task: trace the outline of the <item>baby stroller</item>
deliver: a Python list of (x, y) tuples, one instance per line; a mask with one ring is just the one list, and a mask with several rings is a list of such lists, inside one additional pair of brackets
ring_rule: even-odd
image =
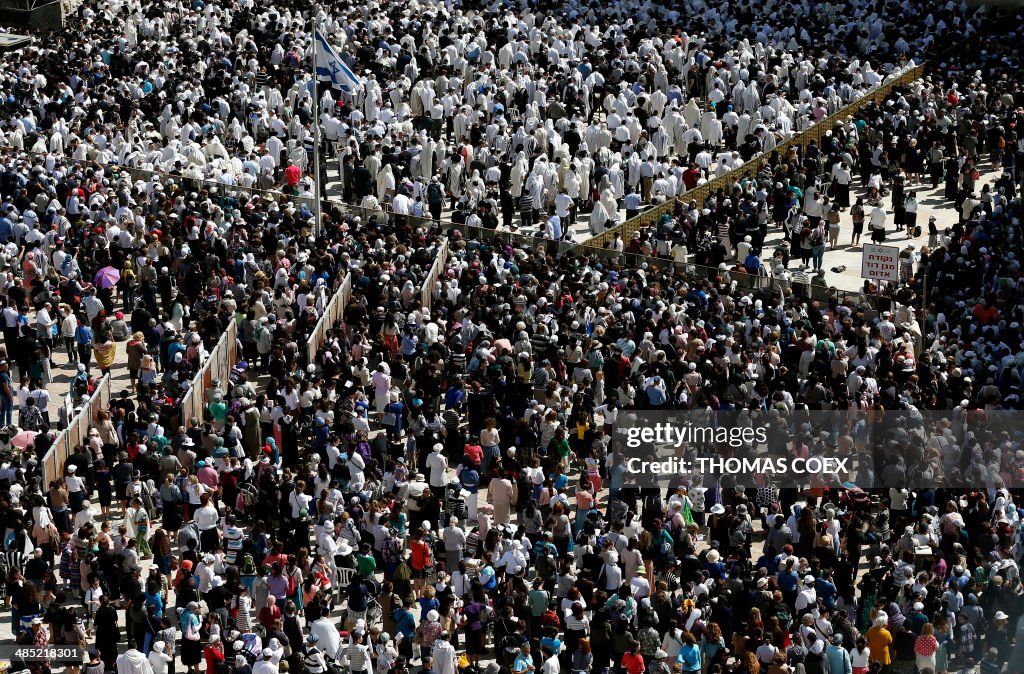
[(241, 483), (239, 486), (239, 491), (237, 499), (236, 508), (244, 514), (248, 513), (249, 509), (256, 504), (259, 498), (259, 492), (257, 487), (250, 483)]
[(241, 376), (248, 369), (248, 365), (246, 361), (240, 361), (239, 363), (233, 366), (229, 376), (229, 380), (232, 386), (238, 385), (241, 380)]
[[(246, 633), (241, 636), (241, 640), (243, 644), (240, 654), (244, 656), (250, 665), (260, 659), (262, 655), (263, 646), (262, 637), (256, 633)], [(260, 625), (255, 629), (261, 629)]]
[(870, 494), (864, 491), (855, 484), (851, 482), (846, 482), (842, 484), (846, 490), (846, 494), (849, 511), (856, 512), (865, 515), (871, 511), (873, 504)]
[(368, 626), (372, 626), (379, 623), (383, 615), (383, 610), (382, 606), (376, 598), (372, 598), (367, 608), (366, 615), (366, 621)]
[[(460, 521), (465, 519), (467, 511), (466, 503), (461, 484), (457, 481), (453, 481), (449, 485), (446, 491), (445, 506), (445, 511), (448, 517), (457, 517)], [(447, 524), (446, 522), (441, 524)]]

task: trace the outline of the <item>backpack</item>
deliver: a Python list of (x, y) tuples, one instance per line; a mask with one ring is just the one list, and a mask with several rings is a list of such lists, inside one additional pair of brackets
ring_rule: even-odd
[(273, 343), (273, 333), (268, 327), (261, 327), (257, 334), (256, 338), (258, 350), (262, 351), (269, 351)]
[(792, 618), (788, 610), (784, 608), (780, 608), (777, 612), (775, 616), (778, 620), (780, 627), (784, 630), (788, 630), (792, 622)]
[(442, 204), (444, 199), (444, 194), (439, 183), (433, 182), (427, 188), (428, 202), (433, 205)]
[(287, 574), (288, 582), (287, 595), (294, 595), (297, 589), (297, 585), (295, 577), (297, 569)]
[(155, 513), (155, 504), (153, 498), (151, 489), (148, 483), (143, 483), (140, 496), (139, 496), (147, 513), (151, 516)]
[(247, 552), (242, 557), (240, 568), (240, 574), (245, 576), (254, 575), (256, 574), (257, 570), (252, 554)]
[(89, 384), (87, 376), (83, 374), (84, 375), (76, 375), (74, 382), (74, 390), (76, 396), (83, 396), (89, 394)]

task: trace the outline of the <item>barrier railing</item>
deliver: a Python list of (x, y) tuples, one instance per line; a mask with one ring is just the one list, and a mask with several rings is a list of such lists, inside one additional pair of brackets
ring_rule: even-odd
[(52, 480), (62, 477), (67, 458), (80, 446), (84, 444), (90, 427), (95, 423), (98, 413), (109, 408), (111, 396), (111, 379), (109, 373), (100, 379), (89, 399), (76, 414), (70, 417), (68, 426), (58, 434), (53, 444), (42, 459), (42, 473), (47, 484)]
[(727, 194), (731, 192), (734, 185), (744, 178), (753, 178), (771, 161), (773, 156), (786, 156), (792, 151), (798, 151), (801, 157), (812, 141), (819, 145), (826, 132), (832, 129), (837, 122), (845, 122), (866, 106), (880, 102), (894, 89), (923, 78), (925, 65), (918, 65), (883, 83), (867, 94), (826, 117), (808, 129), (780, 143), (772, 152), (760, 154), (733, 170), (660, 205), (650, 208), (633, 218), (586, 241), (582, 245), (593, 247), (605, 247), (618, 235), (627, 242), (634, 232), (657, 221), (665, 214), (671, 214), (679, 203), (686, 204), (695, 200), (699, 209), (705, 202), (722, 190)]
[[(574, 254), (582, 258), (597, 259), (626, 268), (643, 268), (650, 274), (665, 271), (692, 282), (705, 279), (716, 280), (720, 277), (728, 277), (739, 291), (771, 291), (779, 281), (771, 272), (770, 267), (764, 266), (764, 274), (753, 274), (739, 268), (735, 261), (725, 270), (715, 267), (701, 265), (690, 262), (677, 262), (673, 259), (652, 257), (630, 252), (620, 252), (605, 248), (597, 248), (583, 245), (576, 248)], [(878, 303), (878, 297), (859, 292), (844, 290), (815, 283), (813, 275), (807, 283), (786, 280), (781, 284), (781, 288), (789, 288), (799, 296), (823, 302), (852, 303), (858, 306), (866, 304), (874, 308)]]
[(306, 350), (307, 363), (314, 363), (318, 349), (325, 342), (327, 334), (343, 318), (346, 306), (351, 293), (351, 283), (352, 275), (347, 271), (345, 277), (341, 282), (325, 308), (307, 341)]
[(429, 313), (432, 307), (433, 292), (435, 284), (443, 272), (447, 263), (449, 253), (448, 240), (442, 240), (439, 251), (429, 273), (424, 281), (421, 293), (421, 303), (425, 311)]
[[(329, 302), (324, 314), (318, 321), (306, 344), (307, 363), (314, 363), (318, 351), (326, 341), (328, 335), (343, 318), (352, 294), (352, 275), (348, 272)], [(401, 216), (385, 210), (374, 210), (338, 202), (327, 202), (345, 213), (359, 216), (368, 223), (375, 222), (384, 222), (393, 223), (396, 218), (405, 218), (406, 222), (414, 228), (424, 228), (428, 230), (450, 226), (455, 223), (440, 221), (409, 215)], [(421, 288), (421, 303), (428, 312), (432, 302), (432, 291), (434, 284), (443, 272), (449, 251), (447, 241), (442, 241), (440, 252), (435, 258)]]
[(181, 405), (181, 425), (191, 427), (191, 419), (195, 419), (201, 424), (204, 418), (205, 404), (205, 391), (214, 379), (219, 379), (223, 387), (229, 386), (229, 379), (232, 369), (237, 361), (237, 322), (232, 320), (210, 353), (208, 358), (192, 381), (192, 385), (182, 398)]
[(173, 180), (175, 184), (185, 184), (196, 187), (212, 195), (234, 196), (238, 193), (244, 193), (256, 196), (260, 196), (273, 201), (279, 201), (283, 199), (300, 204), (306, 204), (311, 210), (314, 204), (314, 198), (289, 193), (280, 189), (266, 189), (236, 185), (229, 185), (219, 181), (205, 178), (188, 177), (180, 175), (172, 175), (166, 172), (132, 166), (102, 164), (98, 162), (86, 162), (110, 167), (114, 173), (126, 173), (133, 178), (134, 183), (140, 180), (149, 180), (155, 177), (165, 180)]
[(581, 245), (566, 241), (555, 241), (539, 235), (522, 234), (470, 225), (462, 223), (442, 222), (449, 239), (450, 245), (455, 246), (451, 235), (455, 232), (459, 232), (467, 239), (473, 239), (495, 245), (510, 245), (514, 247), (542, 250), (548, 255), (557, 256), (578, 248)]

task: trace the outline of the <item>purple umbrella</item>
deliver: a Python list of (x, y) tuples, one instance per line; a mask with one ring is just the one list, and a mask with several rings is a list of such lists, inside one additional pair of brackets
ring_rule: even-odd
[(118, 283), (121, 277), (120, 271), (111, 266), (108, 266), (98, 271), (94, 279), (94, 282), (97, 287), (104, 289), (112, 288)]

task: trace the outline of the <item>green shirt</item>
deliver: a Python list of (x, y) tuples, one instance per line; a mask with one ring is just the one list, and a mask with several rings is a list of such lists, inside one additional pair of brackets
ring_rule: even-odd
[(228, 410), (228, 406), (222, 401), (218, 402), (214, 402), (210, 404), (210, 413), (214, 420), (219, 421), (224, 421), (226, 418)]
[(539, 617), (544, 614), (548, 607), (550, 596), (548, 592), (543, 590), (533, 589), (528, 593), (528, 602), (532, 617)]
[(373, 574), (376, 568), (375, 558), (371, 555), (360, 555), (356, 557), (357, 569), (357, 574), (364, 576), (368, 576)]

